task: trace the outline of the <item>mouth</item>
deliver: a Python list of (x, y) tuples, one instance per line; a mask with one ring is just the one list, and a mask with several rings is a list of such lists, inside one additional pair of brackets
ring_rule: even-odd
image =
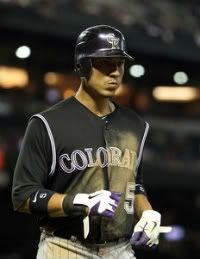
[(116, 81), (110, 81), (108, 82), (108, 86), (109, 86), (113, 88), (118, 88), (119, 87), (119, 83)]

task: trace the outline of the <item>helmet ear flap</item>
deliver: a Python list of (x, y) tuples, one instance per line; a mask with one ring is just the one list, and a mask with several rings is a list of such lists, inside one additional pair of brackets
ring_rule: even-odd
[(80, 75), (81, 71), (81, 64), (76, 64), (75, 69), (74, 67), (74, 71)]
[(91, 59), (89, 58), (84, 58), (82, 59), (81, 59), (79, 64), (76, 64), (75, 70), (79, 75), (81, 77), (86, 77), (84, 78), (89, 79), (90, 74), (92, 66), (91, 61)]

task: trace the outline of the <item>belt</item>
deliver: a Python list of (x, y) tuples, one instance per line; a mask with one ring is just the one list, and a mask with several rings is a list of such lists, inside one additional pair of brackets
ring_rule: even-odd
[(87, 247), (97, 247), (99, 248), (104, 247), (117, 245), (124, 242), (128, 240), (127, 238), (120, 238), (115, 240), (109, 241), (102, 241), (98, 243), (93, 241), (92, 239), (92, 241), (83, 239), (80, 240), (79, 238), (75, 236), (71, 236), (70, 241), (75, 242), (76, 242)]
[(84, 238), (77, 235), (72, 234), (61, 231), (56, 231), (52, 233), (53, 235), (54, 236), (62, 238), (69, 240), (73, 242), (77, 242), (83, 245), (88, 246), (98, 246), (96, 247), (110, 246), (119, 244), (128, 240), (128, 238), (122, 237), (124, 238), (120, 238), (113, 240), (107, 240), (98, 242), (97, 240), (89, 239), (84, 239)]

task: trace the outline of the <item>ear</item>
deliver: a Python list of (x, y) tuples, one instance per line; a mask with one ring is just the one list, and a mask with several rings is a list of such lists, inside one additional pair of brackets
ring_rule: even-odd
[(80, 77), (84, 77), (88, 78), (91, 71), (91, 62), (90, 58), (86, 58), (82, 60), (81, 63), (77, 64), (75, 68), (75, 70), (79, 75)]
[(76, 70), (74, 71), (80, 75), (78, 76), (82, 76), (83, 73), (82, 72), (83, 68), (81, 64), (77, 64), (74, 70)]
[(79, 72), (81, 68), (81, 66), (82, 65), (78, 64), (74, 67), (74, 71), (77, 72)]

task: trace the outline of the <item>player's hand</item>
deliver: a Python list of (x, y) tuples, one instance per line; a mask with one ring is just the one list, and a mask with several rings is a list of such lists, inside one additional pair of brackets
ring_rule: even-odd
[(130, 240), (131, 244), (135, 247), (154, 247), (158, 245), (159, 241), (159, 232), (161, 221), (161, 215), (159, 212), (152, 210), (148, 210), (144, 211), (141, 218), (135, 226), (134, 231)]
[(122, 193), (108, 191), (106, 190), (101, 190), (96, 192), (88, 194), (82, 193), (77, 194), (74, 199), (73, 202), (74, 205), (83, 205), (88, 207), (89, 209), (89, 214), (92, 215), (100, 215), (108, 217), (113, 217), (115, 213), (115, 211), (118, 206), (121, 194)]

